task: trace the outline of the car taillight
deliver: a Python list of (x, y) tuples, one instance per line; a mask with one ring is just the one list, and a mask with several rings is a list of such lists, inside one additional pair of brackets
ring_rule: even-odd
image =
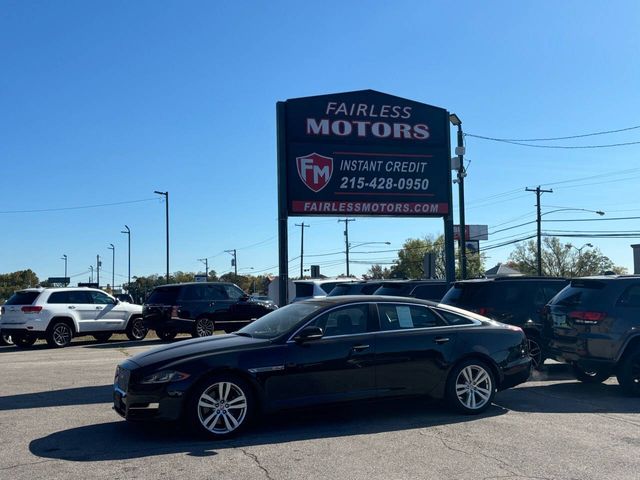
[(179, 307), (177, 306), (173, 306), (171, 310), (171, 316), (172, 318), (180, 316), (178, 315)]
[(23, 313), (39, 313), (42, 309), (44, 307), (40, 306), (23, 306), (22, 305), (21, 310)]
[(479, 315), (488, 316), (493, 310), (493, 308), (487, 307), (480, 307), (476, 310)]
[(607, 315), (606, 312), (588, 311), (573, 311), (569, 312), (567, 316), (575, 321), (575, 323), (588, 324), (596, 324), (605, 319)]

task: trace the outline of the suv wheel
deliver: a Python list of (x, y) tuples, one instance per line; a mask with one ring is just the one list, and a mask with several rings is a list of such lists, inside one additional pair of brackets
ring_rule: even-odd
[(622, 388), (628, 393), (636, 396), (640, 396), (640, 347), (636, 346), (636, 348), (629, 353), (624, 359), (621, 364), (617, 376), (618, 381)]
[(126, 329), (126, 334), (130, 341), (138, 341), (142, 340), (146, 337), (148, 330), (143, 321), (142, 317), (133, 317), (128, 323)]
[(527, 336), (527, 344), (530, 357), (532, 361), (532, 367), (536, 370), (542, 370), (544, 362), (544, 356), (543, 356), (539, 338), (535, 336)]
[(496, 387), (493, 374), (491, 370), (483, 361), (472, 359), (463, 362), (452, 369), (446, 388), (446, 394), (447, 398), (457, 410), (467, 414), (477, 414), (487, 409), (491, 404), (496, 391)]
[(71, 327), (65, 322), (60, 321), (54, 323), (47, 332), (46, 337), (47, 342), (50, 347), (59, 348), (63, 348), (69, 345), (73, 336), (73, 331)]
[(205, 436), (221, 439), (229, 437), (241, 431), (250, 421), (256, 409), (253, 393), (249, 385), (241, 379), (234, 376), (222, 375), (212, 377), (195, 388), (188, 404), (187, 413), (191, 427), (197, 432)]
[(11, 337), (15, 345), (19, 348), (27, 348), (33, 345), (37, 341), (36, 337), (27, 333), (23, 334), (16, 334)]
[(192, 332), (192, 336), (196, 338), (202, 337), (209, 336), (213, 335), (215, 328), (214, 321), (207, 317), (201, 317), (196, 320), (194, 327), (194, 331)]
[(10, 334), (4, 334), (4, 333), (0, 335), (0, 345), (13, 345), (14, 343)]
[(172, 340), (176, 337), (177, 333), (177, 332), (173, 331), (169, 331), (161, 330), (156, 329), (156, 336), (160, 339), (164, 341), (168, 341)]
[(97, 342), (102, 343), (106, 342), (111, 338), (112, 334), (110, 333), (102, 333), (98, 334), (94, 334), (93, 337), (95, 338)]
[(584, 383), (589, 383), (593, 384), (597, 383), (601, 383), (607, 380), (611, 376), (609, 371), (605, 370), (600, 370), (592, 369), (586, 370), (575, 364), (572, 365), (574, 376), (580, 381)]

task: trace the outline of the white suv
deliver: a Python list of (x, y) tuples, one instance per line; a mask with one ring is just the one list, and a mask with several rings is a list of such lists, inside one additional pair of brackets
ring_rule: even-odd
[(31, 288), (15, 292), (2, 307), (2, 314), (0, 318), (0, 328), (3, 335), (9, 334), (18, 347), (30, 347), (38, 338), (44, 338), (51, 347), (66, 347), (74, 336), (92, 335), (100, 342), (107, 341), (113, 333), (124, 333), (132, 340), (142, 340), (146, 335), (147, 331), (142, 320), (142, 306), (119, 301), (99, 289), (83, 288)]

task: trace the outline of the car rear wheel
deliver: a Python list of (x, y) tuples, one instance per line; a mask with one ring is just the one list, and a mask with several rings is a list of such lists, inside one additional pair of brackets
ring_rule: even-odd
[(627, 355), (626, 355), (620, 367), (617, 377), (619, 383), (624, 390), (628, 393), (636, 396), (640, 396), (640, 347), (637, 347)]
[(36, 337), (28, 334), (16, 334), (12, 336), (13, 343), (19, 348), (27, 348), (33, 345), (37, 341)]
[(135, 317), (130, 320), (128, 324), (125, 332), (128, 338), (133, 341), (138, 341), (142, 340), (146, 337), (148, 330), (143, 321), (142, 317)]
[(246, 427), (253, 415), (256, 408), (253, 393), (249, 385), (241, 379), (230, 375), (222, 375), (212, 377), (198, 385), (190, 398), (187, 413), (192, 428), (199, 434), (218, 439), (224, 439), (236, 434)]
[(4, 333), (0, 335), (0, 345), (13, 345), (14, 343), (10, 334), (4, 334)]
[(447, 385), (447, 390), (446, 394), (449, 401), (457, 410), (467, 414), (477, 414), (482, 412), (490, 406), (494, 397), (496, 388), (494, 377), (492, 371), (483, 361), (472, 359), (463, 362), (459, 364), (451, 371)]
[(597, 383), (601, 383), (607, 380), (611, 376), (610, 372), (606, 370), (588, 369), (584, 369), (576, 364), (572, 364), (573, 372), (576, 378), (580, 381), (584, 383), (589, 383), (593, 384)]
[(194, 338), (209, 336), (213, 335), (215, 329), (215, 325), (213, 320), (207, 317), (201, 317), (196, 320), (192, 334)]
[(55, 323), (51, 326), (47, 332), (46, 337), (47, 342), (50, 347), (59, 348), (63, 348), (68, 346), (71, 342), (73, 335), (73, 331), (69, 324), (60, 321)]
[(176, 337), (177, 333), (177, 332), (174, 331), (156, 330), (156, 336), (160, 339), (164, 341), (168, 341), (172, 340)]
[(532, 367), (537, 370), (543, 370), (544, 359), (539, 339), (535, 336), (530, 336), (532, 337), (527, 337), (527, 343), (528, 347), (529, 355), (532, 361)]
[(110, 333), (100, 333), (102, 334), (97, 334), (93, 335), (97, 342), (102, 343), (106, 342), (111, 338), (112, 334)]

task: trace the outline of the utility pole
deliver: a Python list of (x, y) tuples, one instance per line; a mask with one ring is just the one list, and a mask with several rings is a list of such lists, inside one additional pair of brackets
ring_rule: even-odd
[(553, 193), (553, 189), (545, 190), (540, 188), (542, 187), (538, 186), (534, 189), (526, 188), (526, 191), (531, 192), (535, 192), (537, 200), (537, 275), (542, 276), (541, 237), (541, 209), (540, 198), (542, 193)]
[(100, 283), (100, 269), (101, 263), (99, 253), (97, 256), (97, 261), (96, 276), (98, 287), (99, 289)]
[(157, 194), (165, 197), (166, 224), (166, 283), (169, 284), (169, 192), (153, 191)]
[(112, 292), (114, 291), (115, 287), (115, 246), (112, 244), (107, 248), (112, 250), (112, 281), (111, 286)]
[(126, 225), (125, 226), (126, 230), (125, 231), (121, 231), (121, 233), (129, 235), (128, 236), (128, 289), (129, 289), (131, 281), (131, 247), (130, 249), (131, 241), (131, 232), (130, 228)]
[(232, 265), (233, 267), (234, 265), (234, 274), (237, 278), (237, 254), (236, 249), (231, 249), (233, 250), (225, 250), (225, 251), (233, 256)]
[(344, 222), (345, 224), (344, 237), (345, 235), (345, 242), (346, 264), (346, 276), (348, 277), (350, 276), (349, 259), (349, 250), (348, 227), (348, 223), (356, 220), (354, 219), (345, 218), (344, 220), (338, 220), (338, 222)]
[(301, 227), (301, 244), (300, 265), (300, 279), (304, 278), (303, 277), (303, 266), (304, 244), (304, 228), (308, 228), (311, 226), (303, 222), (300, 224), (295, 224), (295, 226), (297, 226)]
[(90, 270), (90, 283), (93, 283), (93, 274), (94, 268), (93, 270), (93, 265), (91, 265), (89, 266)]
[(457, 146), (455, 152), (458, 157), (459, 163), (457, 171), (457, 178), (459, 197), (459, 229), (460, 255), (461, 279), (466, 279), (467, 273), (466, 240), (466, 227), (465, 218), (464, 195), (464, 180), (466, 173), (464, 166), (464, 155), (465, 151), (462, 127), (462, 122), (456, 114), (451, 114), (449, 118), (451, 123), (457, 127)]
[(208, 266), (208, 258), (197, 259), (205, 264), (205, 272), (206, 280), (208, 283), (208, 271), (209, 273)]

